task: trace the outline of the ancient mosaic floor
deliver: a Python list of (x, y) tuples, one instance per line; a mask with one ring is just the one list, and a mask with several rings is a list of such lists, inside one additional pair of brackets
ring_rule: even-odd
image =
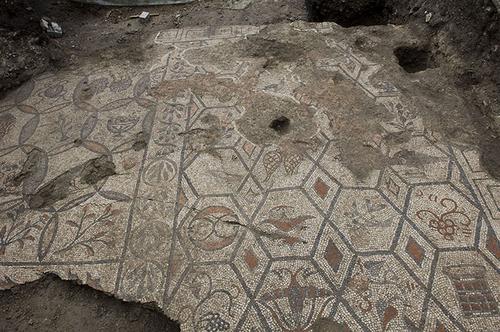
[[(327, 24), (311, 25), (296, 23), (271, 28), (239, 26), (164, 31), (155, 36), (149, 61), (125, 65), (105, 63), (38, 77), (0, 101), (0, 209), (0, 287), (5, 288), (37, 278), (44, 272), (53, 272), (131, 300), (157, 303), (187, 331), (306, 331), (322, 316), (346, 325), (352, 331), (498, 331), (499, 316), (500, 185), (481, 169), (478, 152), (472, 147), (451, 145), (423, 125), (423, 121), (408, 107), (397, 86), (376, 77), (385, 68), (360, 55), (331, 33), (335, 28)], [(337, 118), (334, 110), (325, 106), (325, 95), (316, 92), (322, 76), (347, 84), (353, 97), (384, 110), (378, 122), (371, 121), (367, 144), (387, 157), (387, 163), (358, 177), (342, 161), (338, 131), (343, 121), (354, 128), (358, 124)], [(278, 35), (290, 42), (319, 39), (323, 44), (295, 58), (264, 49), (265, 40), (280, 45), (271, 35)], [(273, 129), (258, 126), (283, 113), (292, 119), (290, 133), (275, 133)], [(252, 36), (265, 33), (259, 43), (267, 56), (238, 54)], [(405, 141), (388, 144), (388, 136), (407, 133)]]

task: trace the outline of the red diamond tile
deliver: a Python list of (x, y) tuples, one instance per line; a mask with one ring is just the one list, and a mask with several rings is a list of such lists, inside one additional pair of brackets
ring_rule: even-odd
[(343, 257), (343, 255), (331, 239), (329, 241), (325, 251), (324, 256), (327, 262), (333, 270), (335, 272), (339, 271), (338, 270)]
[(407, 243), (405, 250), (409, 255), (417, 264), (417, 265), (421, 266), (424, 258), (425, 256), (425, 250), (410, 236)]
[(489, 230), (487, 238), (486, 247), (499, 261), (500, 259), (500, 242), (493, 232), (493, 231)]
[(315, 182), (314, 185), (314, 189), (316, 193), (321, 199), (325, 199), (326, 195), (327, 196), (330, 189), (330, 188), (322, 179), (318, 177)]

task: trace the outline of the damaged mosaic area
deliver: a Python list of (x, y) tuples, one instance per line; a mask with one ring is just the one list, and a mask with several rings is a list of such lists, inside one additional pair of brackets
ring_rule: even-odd
[[(0, 101), (0, 288), (7, 288), (36, 279), (48, 271), (67, 279), (75, 279), (126, 300), (156, 303), (186, 331), (298, 331), (310, 329), (323, 318), (354, 331), (495, 331), (499, 321), (500, 185), (481, 168), (478, 151), (473, 146), (450, 144), (437, 131), (427, 128), (416, 103), (391, 82), (392, 69), (356, 53), (342, 38), (335, 24), (295, 22), (289, 25), (209, 27), (163, 31), (154, 37), (151, 61), (79, 68), (71, 72), (47, 73), (30, 81)], [(271, 125), (279, 118), (286, 126)]]

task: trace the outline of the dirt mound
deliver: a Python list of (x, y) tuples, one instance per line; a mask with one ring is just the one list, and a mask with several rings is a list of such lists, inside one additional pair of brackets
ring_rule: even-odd
[(179, 325), (164, 315), (160, 311), (147, 306), (136, 303), (124, 302), (98, 291), (88, 286), (83, 286), (71, 281), (64, 281), (54, 275), (47, 275), (43, 279), (0, 292), (0, 330), (5, 331), (132, 331), (160, 331), (169, 332), (180, 331)]

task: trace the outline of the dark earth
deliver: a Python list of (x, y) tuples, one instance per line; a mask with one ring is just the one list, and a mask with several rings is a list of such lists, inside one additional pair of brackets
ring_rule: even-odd
[(0, 292), (0, 331), (128, 331), (160, 331), (169, 332), (180, 331), (179, 325), (169, 319), (158, 309), (153, 306), (124, 302), (85, 285), (80, 285), (72, 281), (64, 281), (54, 275), (46, 275), (42, 279)]
[[(34, 76), (48, 70), (56, 71), (85, 63), (112, 60), (135, 63), (147, 58), (149, 52), (141, 46), (150, 34), (166, 29), (194, 26), (247, 24), (260, 25), (300, 20), (319, 21), (333, 21), (355, 34), (357, 29), (390, 24), (406, 26), (421, 38), (420, 44), (408, 44), (398, 41), (390, 41), (384, 47), (390, 47), (391, 55), (410, 76), (438, 67), (444, 75), (443, 80), (457, 88), (468, 102), (469, 115), (478, 135), (471, 139), (457, 133), (462, 128), (454, 128), (444, 136), (451, 140), (458, 137), (463, 143), (476, 145), (481, 149), (483, 166), (495, 179), (500, 179), (500, 23), (498, 10), (491, 0), (298, 0), (276, 1), (256, 0), (243, 10), (222, 9), (223, 0), (199, 0), (189, 4), (154, 7), (103, 7), (79, 4), (64, 0), (0, 0), (0, 96)], [(123, 302), (89, 287), (48, 276), (41, 280), (0, 292), (0, 331), (176, 331), (180, 328), (153, 307)], [(32, 200), (34, 205), (43, 204), (59, 191), (49, 186), (76, 180), (96, 185), (104, 177), (114, 175), (114, 165), (106, 160), (95, 160), (62, 174), (64, 177), (41, 188)], [(267, 65), (274, 66), (273, 60), (285, 61), (294, 55), (286, 44), (278, 42), (259, 46), (271, 60)], [(50, 38), (40, 29), (39, 20), (44, 15), (61, 25), (65, 34), (59, 39)], [(293, 129), (293, 122), (283, 116), (268, 122), (268, 126), (279, 134)], [(144, 10), (157, 14), (147, 25), (130, 18)], [(36, 166), (36, 154), (23, 166), (23, 174)], [(325, 331), (333, 326), (327, 322), (319, 322), (314, 330)], [(362, 38), (355, 42), (360, 52), (369, 51)], [(138, 136), (135, 149), (143, 149), (146, 140)], [(335, 330), (342, 331), (345, 327), (339, 326)], [(372, 31), (375, 35), (379, 31), (374, 27)], [(377, 49), (382, 55), (387, 50)]]

